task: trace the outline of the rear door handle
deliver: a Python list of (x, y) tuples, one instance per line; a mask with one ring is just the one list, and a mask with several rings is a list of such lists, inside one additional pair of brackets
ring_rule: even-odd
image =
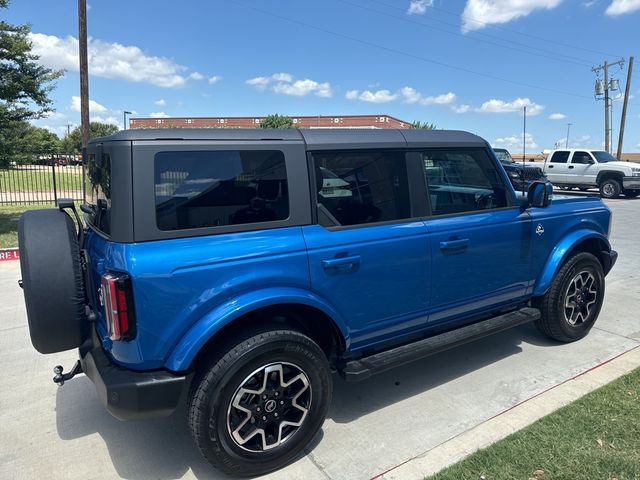
[(360, 264), (360, 255), (354, 255), (350, 256), (337, 258), (327, 259), (322, 260), (322, 265), (324, 269), (331, 269), (338, 268), (342, 270), (349, 270)]
[(571, 165), (567, 167), (569, 168), (567, 169), (572, 169), (575, 167)]
[(446, 252), (461, 251), (466, 250), (469, 244), (469, 239), (454, 239), (456, 240), (451, 240), (440, 242), (440, 247), (441, 251)]
[(549, 170), (550, 169), (555, 167), (552, 165), (548, 165)]

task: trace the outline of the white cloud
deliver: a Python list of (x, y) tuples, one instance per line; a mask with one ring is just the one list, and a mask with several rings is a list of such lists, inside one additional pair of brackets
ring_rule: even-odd
[(346, 93), (345, 97), (350, 100), (359, 100), (364, 102), (373, 103), (387, 103), (395, 100), (398, 98), (398, 94), (393, 94), (388, 90), (384, 89), (375, 91), (366, 90), (361, 92), (357, 90), (351, 90)]
[[(95, 113), (104, 113), (110, 110), (106, 107), (93, 100), (89, 100), (89, 108), (90, 112)], [(71, 103), (69, 107), (71, 111), (80, 112), (81, 110), (81, 100), (79, 96), (72, 96)]]
[(425, 13), (428, 7), (431, 7), (433, 4), (433, 0), (411, 0), (406, 14), (413, 15), (421, 15)]
[(525, 143), (527, 151), (530, 151), (538, 148), (539, 147), (530, 133), (526, 133), (526, 135), (520, 134), (495, 139), (492, 146), (497, 147), (506, 148), (510, 150), (522, 151), (523, 143)]
[(606, 14), (610, 16), (616, 16), (631, 13), (640, 10), (640, 0), (612, 0), (611, 4), (610, 4), (606, 10)]
[(192, 72), (189, 76), (188, 78), (192, 80), (199, 81), (204, 79), (205, 78), (204, 75), (198, 72)]
[(153, 103), (157, 106), (163, 107), (167, 105), (166, 101), (164, 99), (160, 99), (156, 101)]
[(452, 106), (452, 110), (456, 113), (461, 114), (469, 112), (472, 108), (471, 105), (466, 104), (463, 104), (459, 105), (454, 105)]
[(456, 95), (452, 92), (435, 96), (425, 96), (411, 87), (402, 87), (400, 91), (405, 103), (425, 105), (434, 105), (432, 104), (443, 105), (452, 104), (456, 99)]
[(119, 127), (120, 128), (122, 128), (120, 120), (118, 117), (111, 115), (107, 115), (109, 116), (93, 116), (91, 117), (91, 121), (115, 125)]
[[(88, 48), (89, 71), (91, 75), (107, 78), (147, 83), (166, 88), (173, 88), (185, 86), (187, 78), (184, 73), (188, 68), (178, 64), (167, 58), (147, 55), (138, 47), (103, 41), (98, 39), (90, 38)], [(78, 40), (73, 36), (61, 37), (37, 33), (31, 33), (29, 37), (33, 44), (33, 52), (40, 57), (39, 61), (47, 67), (75, 71), (79, 71), (78, 48)], [(200, 74), (193, 72), (191, 76)]]
[(218, 82), (222, 79), (222, 77), (217, 75), (215, 75), (210, 77), (209, 76), (208, 82), (211, 86), (212, 85)]
[(477, 111), (485, 113), (499, 113), (518, 112), (522, 112), (524, 106), (527, 106), (527, 116), (533, 116), (539, 114), (544, 110), (544, 106), (534, 103), (528, 98), (518, 98), (512, 101), (507, 101), (499, 99), (491, 99), (483, 103)]
[[(467, 0), (465, 8), (462, 14), (462, 31), (467, 32), (484, 28), (489, 25), (494, 24), (504, 24), (521, 17), (526, 16), (535, 10), (542, 9), (552, 9), (558, 6), (562, 0)], [(614, 2), (619, 1), (639, 1), (637, 0), (613, 0)]]
[(566, 115), (562, 113), (553, 113), (547, 117), (551, 120), (562, 120), (566, 118)]
[[(590, 135), (583, 135), (576, 138), (570, 138), (570, 141), (568, 143), (568, 148), (595, 148), (592, 139)], [(567, 145), (567, 137), (562, 137), (555, 142), (555, 148), (565, 148), (565, 145)]]
[(331, 97), (333, 93), (330, 83), (326, 82), (321, 83), (310, 79), (295, 80), (292, 74), (286, 73), (276, 73), (269, 76), (262, 76), (252, 78), (244, 82), (263, 92), (268, 86), (272, 85), (272, 90), (276, 93), (294, 96), (305, 96), (312, 93), (320, 97)]
[(151, 112), (150, 115), (151, 118), (168, 118), (169, 116), (169, 115), (162, 111), (158, 111), (160, 112)]

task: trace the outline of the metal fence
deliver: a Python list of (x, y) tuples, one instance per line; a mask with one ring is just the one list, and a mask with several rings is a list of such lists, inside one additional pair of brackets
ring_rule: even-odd
[(14, 165), (0, 169), (0, 204), (56, 203), (58, 198), (70, 198), (77, 201), (84, 201), (85, 183), (84, 168), (78, 155), (53, 155), (40, 155), (32, 164)]

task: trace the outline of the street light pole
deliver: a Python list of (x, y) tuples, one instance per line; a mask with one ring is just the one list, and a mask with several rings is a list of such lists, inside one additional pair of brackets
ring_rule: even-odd
[(565, 145), (565, 149), (568, 148), (569, 135), (570, 131), (570, 125), (571, 127), (572, 123), (567, 123), (567, 132)]
[(124, 111), (123, 114), (123, 130), (126, 130), (127, 128), (127, 116), (129, 113), (129, 115), (133, 113), (129, 111)]

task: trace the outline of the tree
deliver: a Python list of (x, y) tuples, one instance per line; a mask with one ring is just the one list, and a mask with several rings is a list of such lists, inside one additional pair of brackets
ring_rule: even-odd
[(411, 124), (411, 128), (415, 129), (419, 129), (432, 130), (436, 129), (436, 125), (433, 123), (418, 121), (413, 121)]
[(283, 129), (287, 129), (294, 128), (293, 120), (289, 117), (284, 115), (275, 114), (271, 114), (264, 119), (259, 124), (260, 128)]
[[(80, 127), (76, 127), (67, 135), (63, 139), (61, 143), (61, 147), (64, 153), (80, 153), (82, 149), (82, 136)], [(118, 126), (99, 122), (90, 122), (89, 135), (90, 139), (111, 135), (115, 133), (119, 130)]]
[(14, 162), (18, 164), (27, 163), (34, 160), (37, 155), (44, 154), (59, 153), (61, 143), (58, 136), (44, 128), (36, 127), (24, 120), (7, 122), (4, 128), (0, 129), (0, 167), (6, 167)]
[[(49, 94), (55, 85), (54, 81), (61, 76), (63, 72), (49, 69), (37, 63), (39, 56), (32, 54), (32, 44), (29, 39), (30, 25), (14, 25), (4, 21), (0, 21), (0, 128), (7, 128), (8, 122), (38, 118), (51, 111), (51, 102)], [(0, 8), (7, 8), (10, 0), (0, 0)]]

